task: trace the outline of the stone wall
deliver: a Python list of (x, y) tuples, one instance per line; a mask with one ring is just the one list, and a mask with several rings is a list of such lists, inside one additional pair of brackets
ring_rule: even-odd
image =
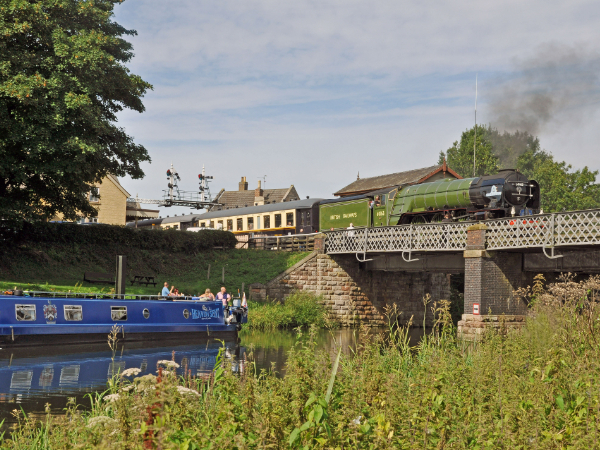
[(385, 311), (395, 304), (401, 313), (399, 322), (406, 323), (413, 316), (413, 325), (422, 326), (424, 317), (426, 326), (433, 325), (432, 303), (426, 308), (423, 303), (423, 299), (428, 293), (432, 300), (450, 299), (450, 281), (448, 275), (436, 273), (412, 273), (373, 271), (368, 271), (361, 268), (354, 255), (336, 255), (332, 257), (328, 255), (315, 252), (264, 286), (258, 285), (251, 286), (251, 291), (254, 299), (269, 298), (283, 300), (296, 290), (305, 290), (322, 296), (325, 304), (330, 312), (331, 318), (339, 321), (346, 326), (356, 326), (360, 324), (379, 326), (386, 324)]

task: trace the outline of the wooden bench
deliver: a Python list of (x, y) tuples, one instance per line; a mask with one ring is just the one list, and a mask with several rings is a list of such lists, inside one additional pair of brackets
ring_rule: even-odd
[(141, 285), (144, 284), (147, 286), (151, 284), (156, 287), (155, 277), (153, 276), (145, 276), (135, 275), (133, 280), (131, 280), (131, 285), (137, 284)]
[(89, 272), (85, 272), (83, 280), (90, 283), (97, 283), (114, 284), (115, 282), (114, 276), (111, 274), (103, 273)]

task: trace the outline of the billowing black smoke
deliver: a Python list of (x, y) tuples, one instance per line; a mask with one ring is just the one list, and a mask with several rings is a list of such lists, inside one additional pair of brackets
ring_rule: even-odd
[(491, 86), (491, 96), (489, 104), (490, 122), (494, 127), (511, 132), (518, 130), (537, 135), (543, 131), (563, 126), (571, 127), (587, 115), (596, 111), (600, 104), (600, 52), (583, 46), (575, 47), (554, 43), (540, 46), (535, 54), (529, 58), (515, 61), (515, 71), (496, 82), (496, 86)]

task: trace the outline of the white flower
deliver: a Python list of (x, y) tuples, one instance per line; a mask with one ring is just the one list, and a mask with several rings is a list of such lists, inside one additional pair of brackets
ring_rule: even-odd
[(128, 385), (122, 388), (121, 389), (122, 392), (128, 392), (132, 390), (133, 388), (134, 390), (134, 385)]
[(362, 423), (360, 421), (362, 417), (360, 414), (356, 419), (352, 420), (351, 423), (353, 425), (358, 426)]
[(192, 389), (181, 386), (177, 386), (177, 391), (182, 395), (187, 394), (191, 394), (197, 396), (201, 395), (196, 391)]
[(87, 428), (92, 428), (98, 425), (100, 425), (104, 427), (117, 423), (116, 420), (106, 416), (98, 416), (92, 418), (88, 420)]
[(103, 397), (104, 401), (107, 402), (112, 402), (118, 400), (120, 396), (118, 395), (120, 394), (111, 394)]
[(161, 360), (156, 364), (160, 365), (164, 365), (165, 367), (172, 368), (179, 368), (180, 366), (180, 365), (170, 360)]
[(141, 371), (141, 369), (137, 368), (131, 368), (124, 370), (121, 374), (122, 377), (127, 377), (134, 376), (138, 375)]

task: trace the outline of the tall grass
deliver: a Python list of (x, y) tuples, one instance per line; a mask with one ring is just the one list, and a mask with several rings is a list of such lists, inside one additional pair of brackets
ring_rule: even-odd
[(436, 311), (436, 330), (415, 348), (408, 345), (406, 328), (398, 327), (390, 310), (390, 333), (374, 336), (363, 332), (358, 349), (341, 355), (336, 370), (331, 359), (340, 349), (316, 350), (313, 328), (290, 350), (284, 377), (268, 372), (255, 372), (250, 360), (243, 367), (221, 355), (211, 378), (198, 378), (184, 370), (184, 376), (176, 377), (166, 361), (154, 376), (116, 377), (111, 385), (115, 394), (96, 399), (92, 412), (81, 412), (72, 404), (64, 417), (20, 418), (19, 426), (2, 445), (7, 448), (174, 448), (183, 449), (226, 448), (497, 449), (599, 448), (600, 414), (600, 317), (597, 305), (600, 277), (577, 283), (568, 279), (544, 288), (538, 278), (536, 287), (519, 292), (532, 303), (532, 314), (521, 331), (501, 330), (487, 333), (476, 345), (456, 340), (448, 303), (429, 304)]
[(283, 328), (307, 327), (313, 325), (317, 327), (323, 327), (328, 324), (326, 308), (323, 306), (320, 298), (309, 292), (297, 291), (288, 297), (283, 303), (278, 301), (256, 302), (250, 302), (249, 309), (248, 323), (244, 327), (249, 329), (268, 330)]

